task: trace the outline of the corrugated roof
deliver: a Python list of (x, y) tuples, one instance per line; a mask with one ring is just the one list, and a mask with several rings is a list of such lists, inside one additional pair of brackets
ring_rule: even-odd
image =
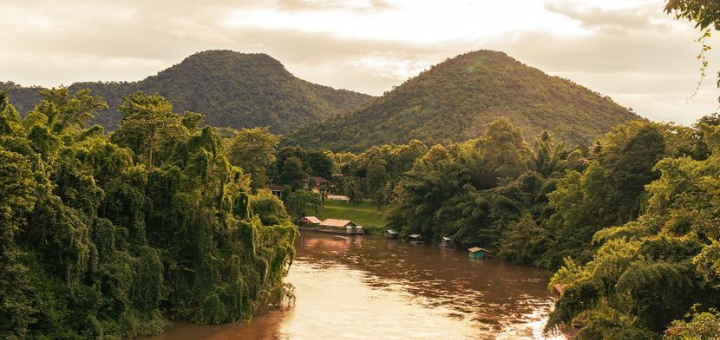
[(320, 224), (322, 221), (316, 217), (314, 216), (307, 216), (303, 218), (302, 217), (301, 221), (304, 220), (310, 223), (316, 224)]
[(320, 224), (321, 226), (336, 227), (346, 227), (348, 224), (355, 225), (355, 223), (349, 220), (333, 219), (326, 219)]

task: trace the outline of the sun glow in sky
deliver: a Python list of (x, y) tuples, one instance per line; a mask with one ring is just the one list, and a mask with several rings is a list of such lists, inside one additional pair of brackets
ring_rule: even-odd
[(720, 66), (720, 59), (711, 51), (709, 76), (695, 96), (689, 99), (699, 80), (699, 63), (695, 58), (701, 46), (693, 41), (700, 35), (689, 22), (675, 20), (663, 12), (664, 0), (575, 0), (561, 1), (539, 0), (349, 0), (224, 0), (208, 1), (190, 0), (62, 1), (37, 0), (15, 1), (5, 0), (0, 7), (0, 81), (12, 81), (25, 85), (55, 86), (79, 81), (102, 80), (139, 80), (177, 63), (194, 52), (209, 49), (229, 49), (241, 52), (264, 52), (279, 60), (298, 77), (317, 83), (379, 95), (434, 64), (461, 53), (481, 49), (500, 50), (521, 61), (551, 74), (567, 78), (613, 98), (647, 118), (689, 124), (702, 115), (717, 111), (717, 93), (712, 76)]

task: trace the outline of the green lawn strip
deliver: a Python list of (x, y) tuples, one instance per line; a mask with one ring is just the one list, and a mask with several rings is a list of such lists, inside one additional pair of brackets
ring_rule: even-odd
[(363, 201), (351, 205), (342, 201), (327, 200), (322, 207), (318, 210), (317, 217), (323, 220), (329, 218), (351, 220), (372, 233), (378, 233), (382, 231), (386, 223), (383, 216), (383, 212), (377, 208), (377, 205), (371, 201)]

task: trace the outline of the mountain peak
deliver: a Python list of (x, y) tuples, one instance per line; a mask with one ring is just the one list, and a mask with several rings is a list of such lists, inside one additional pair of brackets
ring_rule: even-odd
[[(172, 101), (177, 112), (192, 111), (205, 114), (206, 123), (213, 126), (238, 128), (268, 126), (274, 133), (287, 133), (306, 123), (318, 121), (339, 113), (348, 113), (367, 103), (373, 97), (360, 93), (336, 89), (310, 83), (294, 76), (277, 60), (264, 53), (243, 53), (227, 50), (208, 50), (193, 54), (169, 68), (138, 82), (91, 82), (77, 83), (70, 86), (71, 91), (88, 88), (108, 101), (110, 109), (100, 114), (95, 121), (110, 130), (118, 127), (123, 115), (117, 110), (123, 97), (135, 92), (158, 93)], [(36, 89), (18, 88), (10, 89), (10, 99), (22, 113), (29, 111), (40, 99)]]
[(359, 151), (374, 145), (390, 143), (405, 143), (412, 139), (418, 139), (428, 144), (458, 142), (479, 137), (483, 132), (486, 124), (500, 117), (505, 117), (520, 128), (526, 140), (533, 140), (543, 129), (553, 132), (557, 138), (575, 146), (588, 145), (616, 125), (628, 120), (641, 118), (608, 98), (565, 79), (548, 75), (538, 69), (527, 66), (502, 52), (483, 50), (462, 54), (436, 65), (407, 81), (360, 110), (337, 120), (298, 132), (290, 138), (290, 142), (306, 146), (321, 146), (336, 151), (346, 150)]

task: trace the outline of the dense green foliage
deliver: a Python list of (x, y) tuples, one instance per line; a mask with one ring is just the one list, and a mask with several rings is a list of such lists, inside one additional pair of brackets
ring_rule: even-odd
[(248, 183), (241, 169), (230, 165), (225, 155), (220, 137), (212, 128), (198, 129), (201, 117), (196, 114), (175, 115), (170, 103), (161, 97), (138, 93), (127, 98), (121, 105), (124, 118), (119, 131), (108, 137), (99, 126), (86, 128), (84, 124), (106, 104), (86, 91), (74, 92), (62, 88), (42, 91), (43, 101), (22, 118), (8, 102), (4, 92), (0, 96), (0, 286), (0, 339), (41, 339), (130, 338), (159, 332), (173, 319), (204, 323), (223, 323), (249, 319), (261, 308), (279, 302), (287, 291), (283, 281), (294, 255), (295, 227), (287, 223), (281, 203), (276, 203), (276, 219), (250, 196)]
[(639, 117), (605, 97), (564, 79), (549, 76), (539, 70), (524, 65), (501, 52), (478, 51), (461, 55), (437, 65), (404, 83), (355, 113), (309, 126), (290, 136), (286, 143), (312, 147), (321, 147), (336, 151), (362, 151), (372, 146), (391, 143), (400, 144), (416, 139), (431, 145), (465, 141), (482, 136), (486, 124), (500, 117), (507, 117), (521, 130), (525, 138), (533, 138), (544, 130), (550, 131), (559, 139), (573, 145), (588, 145), (616, 125)]
[[(523, 140), (520, 130), (504, 119), (489, 124), (481, 138), (446, 147), (436, 146), (415, 160), (410, 170), (398, 177), (389, 209), (388, 226), (404, 234), (417, 233), (437, 242), (441, 236), (450, 237), (457, 245), (486, 247), (503, 259), (557, 270), (550, 285), (560, 284), (566, 288), (550, 319), (549, 330), (559, 324), (581, 321), (584, 325), (578, 339), (654, 339), (697, 304), (700, 312), (720, 306), (720, 228), (719, 222), (720, 192), (720, 117), (709, 116), (700, 120), (694, 128), (635, 121), (616, 127), (588, 150), (568, 150), (548, 133), (541, 134), (531, 149)], [(706, 314), (689, 322), (703, 323), (712, 332), (713, 319)], [(678, 320), (673, 326), (677, 334), (690, 327)]]
[(566, 265), (555, 274), (552, 283), (566, 285), (566, 292), (558, 302), (551, 319), (551, 325), (576, 319), (586, 320), (591, 325), (580, 334), (583, 339), (599, 339), (623, 333), (624, 338), (655, 338), (655, 334), (667, 328), (672, 320), (680, 318), (697, 302), (702, 309), (717, 308), (720, 304), (720, 286), (718, 266), (720, 259), (717, 240), (720, 235), (719, 215), (720, 199), (720, 182), (717, 177), (720, 172), (720, 120), (715, 116), (700, 120), (693, 133), (701, 137), (704, 144), (711, 149), (707, 158), (694, 159), (688, 155), (672, 154), (656, 163), (653, 170), (659, 173), (658, 179), (646, 186), (645, 206), (636, 220), (619, 216), (605, 224), (615, 227), (596, 230), (592, 240), (599, 248), (585, 265), (578, 265), (575, 260), (566, 259)]
[[(345, 90), (338, 90), (328, 87), (310, 83), (295, 77), (276, 60), (264, 54), (243, 54), (230, 51), (215, 50), (196, 53), (180, 63), (138, 82), (101, 82), (77, 83), (70, 86), (71, 92), (88, 88), (108, 102), (110, 109), (101, 111), (94, 123), (100, 124), (110, 131), (118, 128), (124, 116), (119, 108), (122, 102), (122, 98), (139, 91), (147, 93), (158, 93), (171, 101), (179, 112), (188, 111), (201, 112), (206, 115), (206, 123), (211, 126), (240, 128), (268, 126), (274, 133), (287, 133), (295, 131), (303, 124), (322, 120), (336, 114), (345, 114), (358, 108), (370, 100), (371, 96)], [(36, 89), (23, 88), (11, 83), (0, 84), (0, 90), (9, 89), (12, 103), (25, 113), (41, 100)]]
[(279, 138), (275, 135), (269, 132), (267, 128), (253, 128), (251, 129), (245, 129), (237, 132), (234, 137), (226, 142), (226, 148), (230, 162), (234, 165), (241, 167), (245, 172), (251, 176), (251, 183), (255, 189), (266, 187), (270, 181), (268, 177), (268, 169), (275, 161), (275, 156), (276, 148), (279, 142)]

